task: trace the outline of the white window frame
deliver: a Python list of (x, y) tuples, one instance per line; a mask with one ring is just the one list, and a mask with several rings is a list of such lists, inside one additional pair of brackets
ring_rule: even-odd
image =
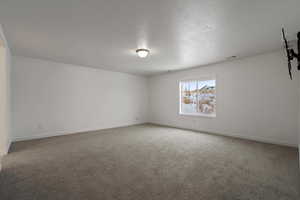
[[(217, 114), (217, 104), (218, 100), (217, 99), (217, 79), (215, 75), (209, 75), (205, 76), (202, 76), (192, 77), (181, 79), (178, 81), (179, 93), (179, 110), (178, 114), (182, 116), (200, 117), (215, 118), (216, 118)], [(188, 81), (197, 81), (195, 80), (200, 81), (211, 80), (215, 80), (216, 99), (216, 107), (215, 114), (207, 115), (209, 114), (195, 113), (183, 113), (181, 110), (181, 91), (181, 82)]]

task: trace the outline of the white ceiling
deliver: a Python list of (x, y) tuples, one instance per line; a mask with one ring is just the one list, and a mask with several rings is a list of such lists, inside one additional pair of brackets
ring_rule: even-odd
[[(240, 57), (253, 55), (281, 48), (281, 34), (280, 30), (282, 26), (286, 27), (289, 39), (295, 39), (297, 31), (300, 31), (300, 0), (49, 0), (45, 1), (39, 0), (0, 0), (0, 23), (3, 24), (6, 36), (11, 45), (13, 54), (51, 60), (71, 64), (75, 64), (112, 70), (146, 75), (204, 65), (220, 61), (233, 55)], [(150, 56), (145, 59), (138, 58), (135, 54), (136, 48), (149, 48), (151, 52)]]

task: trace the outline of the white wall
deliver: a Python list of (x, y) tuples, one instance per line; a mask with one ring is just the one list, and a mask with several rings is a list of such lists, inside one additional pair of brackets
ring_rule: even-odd
[[(224, 63), (178, 72), (155, 76), (148, 79), (148, 86), (146, 78), (127, 74), (64, 64), (22, 57), (13, 57), (12, 82), (13, 140), (20, 140), (92, 130), (149, 122), (160, 124), (209, 132), (274, 143), (297, 146), (299, 96), (298, 91), (299, 77), (295, 76), (295, 80), (290, 81), (288, 77), (284, 55), (280, 52), (271, 53)], [(194, 77), (215, 74), (217, 78), (217, 118), (191, 117), (178, 115), (179, 104), (178, 81), (188, 77)], [(149, 120), (147, 118), (148, 94), (149, 96)]]
[(10, 145), (10, 83), (10, 53), (9, 48), (2, 29), (2, 27), (0, 24), (0, 170), (1, 168), (1, 160), (2, 156), (6, 154)]
[[(298, 75), (293, 81), (289, 80), (284, 54), (280, 51), (257, 56), (209, 66), (178, 72), (155, 76), (149, 79), (150, 99), (150, 122), (160, 124), (203, 131), (267, 142), (294, 146), (298, 146), (297, 139), (298, 124), (297, 119), (299, 103), (298, 88)], [(194, 77), (215, 74), (217, 78), (217, 118), (211, 118), (180, 116), (178, 113), (179, 107), (178, 103), (179, 101), (178, 80), (190, 77)]]
[(136, 76), (123, 73), (107, 71), (103, 70), (57, 63), (48, 61), (22, 57), (13, 57), (12, 74), (12, 99), (13, 139), (20, 140), (50, 136), (84, 131), (101, 129), (143, 123), (147, 121), (147, 108), (148, 104), (147, 81), (145, 77)]
[[(300, 100), (299, 102), (299, 106), (298, 109), (299, 107), (298, 114), (298, 148), (299, 162), (299, 170), (300, 168)], [(299, 84), (299, 90), (298, 88), (299, 95), (300, 97), (300, 82)], [(299, 72), (298, 75), (299, 77)]]

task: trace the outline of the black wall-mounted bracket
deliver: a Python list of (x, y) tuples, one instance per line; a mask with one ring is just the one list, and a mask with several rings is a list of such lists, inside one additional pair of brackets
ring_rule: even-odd
[(300, 32), (298, 32), (297, 37), (297, 43), (298, 53), (297, 53), (292, 49), (293, 48), (289, 49), (290, 53), (290, 57), (289, 60), (294, 60), (292, 59), (296, 58), (298, 62), (298, 66), (297, 69), (300, 70)]
[(284, 27), (283, 29), (282, 27), (282, 37), (284, 44), (284, 48), (286, 53), (288, 68), (289, 75), (291, 80), (292, 80), (292, 62), (291, 62), (295, 57), (297, 60), (297, 65), (298, 63), (297, 69), (300, 70), (300, 32), (297, 33), (297, 53), (295, 52), (293, 48), (291, 48), (285, 35)]

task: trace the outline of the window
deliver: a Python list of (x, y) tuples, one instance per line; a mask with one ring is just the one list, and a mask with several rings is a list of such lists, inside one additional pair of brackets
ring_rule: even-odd
[(180, 114), (187, 115), (195, 115), (211, 117), (215, 117), (216, 115), (216, 80), (214, 79), (209, 79), (205, 80), (201, 79), (202, 80), (188, 80), (180, 81)]

